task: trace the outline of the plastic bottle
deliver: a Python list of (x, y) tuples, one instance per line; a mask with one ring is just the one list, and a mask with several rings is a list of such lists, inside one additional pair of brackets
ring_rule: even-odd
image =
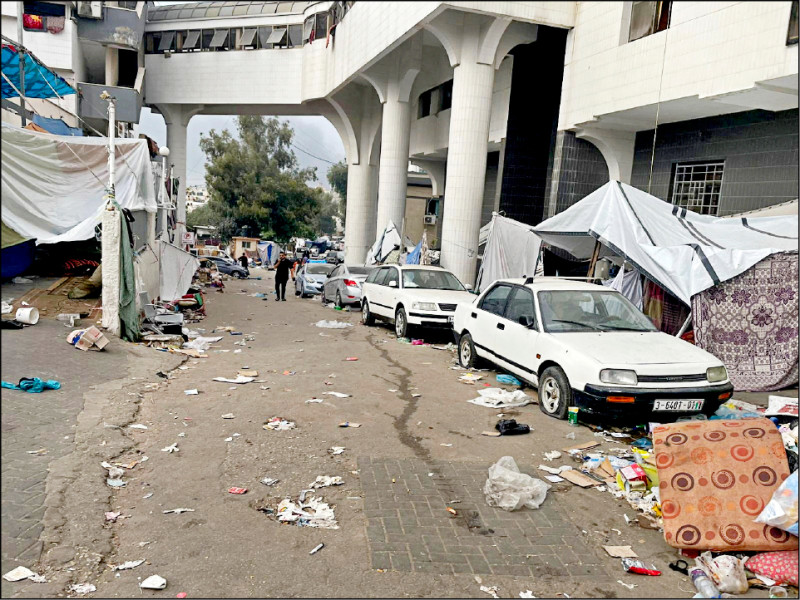
[(703, 570), (699, 568), (695, 568), (690, 571), (692, 582), (702, 598), (720, 598), (720, 592), (718, 588)]

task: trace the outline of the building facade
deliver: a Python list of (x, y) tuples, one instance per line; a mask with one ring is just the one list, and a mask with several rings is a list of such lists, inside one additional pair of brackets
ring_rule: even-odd
[(175, 174), (185, 181), (186, 125), (195, 114), (323, 115), (341, 134), (347, 158), (346, 261), (357, 264), (389, 220), (400, 224), (407, 213), (408, 161), (425, 170), (434, 199), (442, 264), (467, 282), (474, 282), (479, 230), (495, 210), (533, 225), (562, 210), (612, 178), (630, 183), (670, 202), (709, 214), (727, 215), (796, 198), (798, 175), (797, 2), (760, 2), (300, 2), (233, 1), (177, 4), (149, 8), (144, 41), (144, 102), (164, 115)]

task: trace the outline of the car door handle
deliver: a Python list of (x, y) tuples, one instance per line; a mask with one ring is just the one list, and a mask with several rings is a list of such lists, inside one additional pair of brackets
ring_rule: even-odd
[(471, 315), (472, 318), (477, 318), (477, 314), (474, 312), (472, 312)]
[(496, 325), (498, 329), (503, 330), (505, 329), (505, 325), (502, 323), (497, 323), (497, 325)]

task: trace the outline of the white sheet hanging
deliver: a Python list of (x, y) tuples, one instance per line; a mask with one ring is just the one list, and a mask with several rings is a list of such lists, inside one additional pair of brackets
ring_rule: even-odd
[(533, 277), (536, 273), (541, 243), (541, 238), (532, 231), (532, 226), (495, 214), (490, 224), (478, 284), (478, 291), (483, 291), (496, 280), (506, 278)]
[(192, 277), (200, 265), (200, 260), (191, 254), (173, 245), (163, 241), (159, 241), (160, 281), (160, 296), (162, 301), (170, 302), (183, 296), (191, 285)]
[(640, 273), (636, 270), (625, 271), (623, 266), (615, 278), (604, 282), (603, 285), (619, 292), (636, 306), (641, 311), (643, 307), (643, 288)]
[[(3, 221), (24, 237), (35, 238), (37, 244), (84, 240), (95, 236), (95, 226), (101, 222), (108, 171), (107, 138), (60, 136), (23, 129), (3, 123), (1, 152), (2, 160), (2, 199)], [(116, 200), (123, 208), (156, 212), (155, 186), (150, 165), (150, 158), (146, 139), (117, 139), (116, 144)]]

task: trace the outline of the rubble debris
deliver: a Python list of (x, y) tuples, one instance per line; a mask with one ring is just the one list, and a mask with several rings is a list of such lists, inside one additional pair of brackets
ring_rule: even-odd
[(176, 443), (173, 444), (167, 447), (161, 449), (162, 452), (167, 452), (171, 454), (172, 453), (180, 451)]
[(184, 512), (195, 512), (195, 509), (187, 508), (174, 508), (176, 509), (171, 509), (162, 511), (164, 515), (165, 514), (180, 514)]
[(498, 388), (490, 387), (478, 391), (479, 397), (467, 401), (480, 406), (491, 408), (508, 408), (524, 406), (532, 402), (532, 398), (520, 390), (508, 391)]
[(498, 592), (498, 588), (497, 586), (493, 586), (489, 587), (481, 585), (480, 590), (490, 595), (494, 598), (499, 600), (499, 597), (497, 593)]
[(353, 327), (351, 323), (343, 322), (335, 320), (321, 320), (315, 323), (316, 327), (322, 328), (333, 329), (341, 329), (349, 327)]
[(260, 480), (260, 484), (261, 483), (268, 486), (272, 486), (278, 483), (280, 480), (276, 478), (266, 477), (265, 477)]
[(542, 481), (520, 472), (512, 456), (504, 456), (488, 469), (488, 476), (483, 489), (488, 504), (509, 511), (517, 510), (524, 507), (535, 509), (539, 507), (545, 499), (549, 485)]
[(299, 499), (297, 503), (288, 498), (281, 501), (276, 512), (265, 508), (263, 512), (277, 516), (277, 520), (282, 523), (286, 523), (317, 528), (339, 529), (333, 508), (321, 498), (313, 497), (307, 499)]
[(322, 394), (326, 395), (330, 395), (339, 398), (346, 398), (351, 397), (351, 394), (348, 394), (330, 391), (331, 392), (325, 392)]
[(344, 428), (356, 428), (361, 427), (361, 423), (356, 423), (348, 422), (347, 421), (339, 424), (338, 426)]
[(118, 571), (132, 569), (138, 567), (146, 561), (143, 559), (139, 560), (127, 561), (119, 565), (111, 565), (112, 571)]
[(95, 592), (97, 587), (93, 584), (87, 583), (83, 583), (81, 584), (72, 584), (67, 588), (70, 593), (82, 594), (81, 595)]
[(283, 431), (289, 430), (295, 428), (295, 423), (286, 420), (279, 417), (273, 417), (263, 425), (263, 428), (268, 430)]
[(3, 579), (12, 582), (21, 581), (29, 578), (38, 574), (23, 566), (19, 566), (14, 569), (8, 572), (3, 575)]
[(248, 377), (240, 375), (236, 375), (238, 376), (234, 379), (222, 377), (217, 377), (213, 378), (213, 381), (230, 383), (237, 384), (245, 384), (254, 381), (255, 377)]
[(324, 547), (324, 543), (320, 543), (313, 549), (309, 552), (309, 555), (312, 555), (316, 553)]
[(315, 489), (324, 487), (344, 485), (344, 482), (340, 476), (324, 476), (320, 475), (322, 476), (317, 476), (316, 480), (312, 484), (308, 484), (311, 489)]
[(158, 575), (152, 575), (144, 580), (139, 584), (140, 588), (145, 589), (157, 589), (155, 590), (165, 589), (167, 585), (167, 580), (162, 577)]
[(332, 455), (339, 455), (343, 453), (346, 448), (344, 447), (339, 447), (335, 446), (328, 449), (328, 453)]

